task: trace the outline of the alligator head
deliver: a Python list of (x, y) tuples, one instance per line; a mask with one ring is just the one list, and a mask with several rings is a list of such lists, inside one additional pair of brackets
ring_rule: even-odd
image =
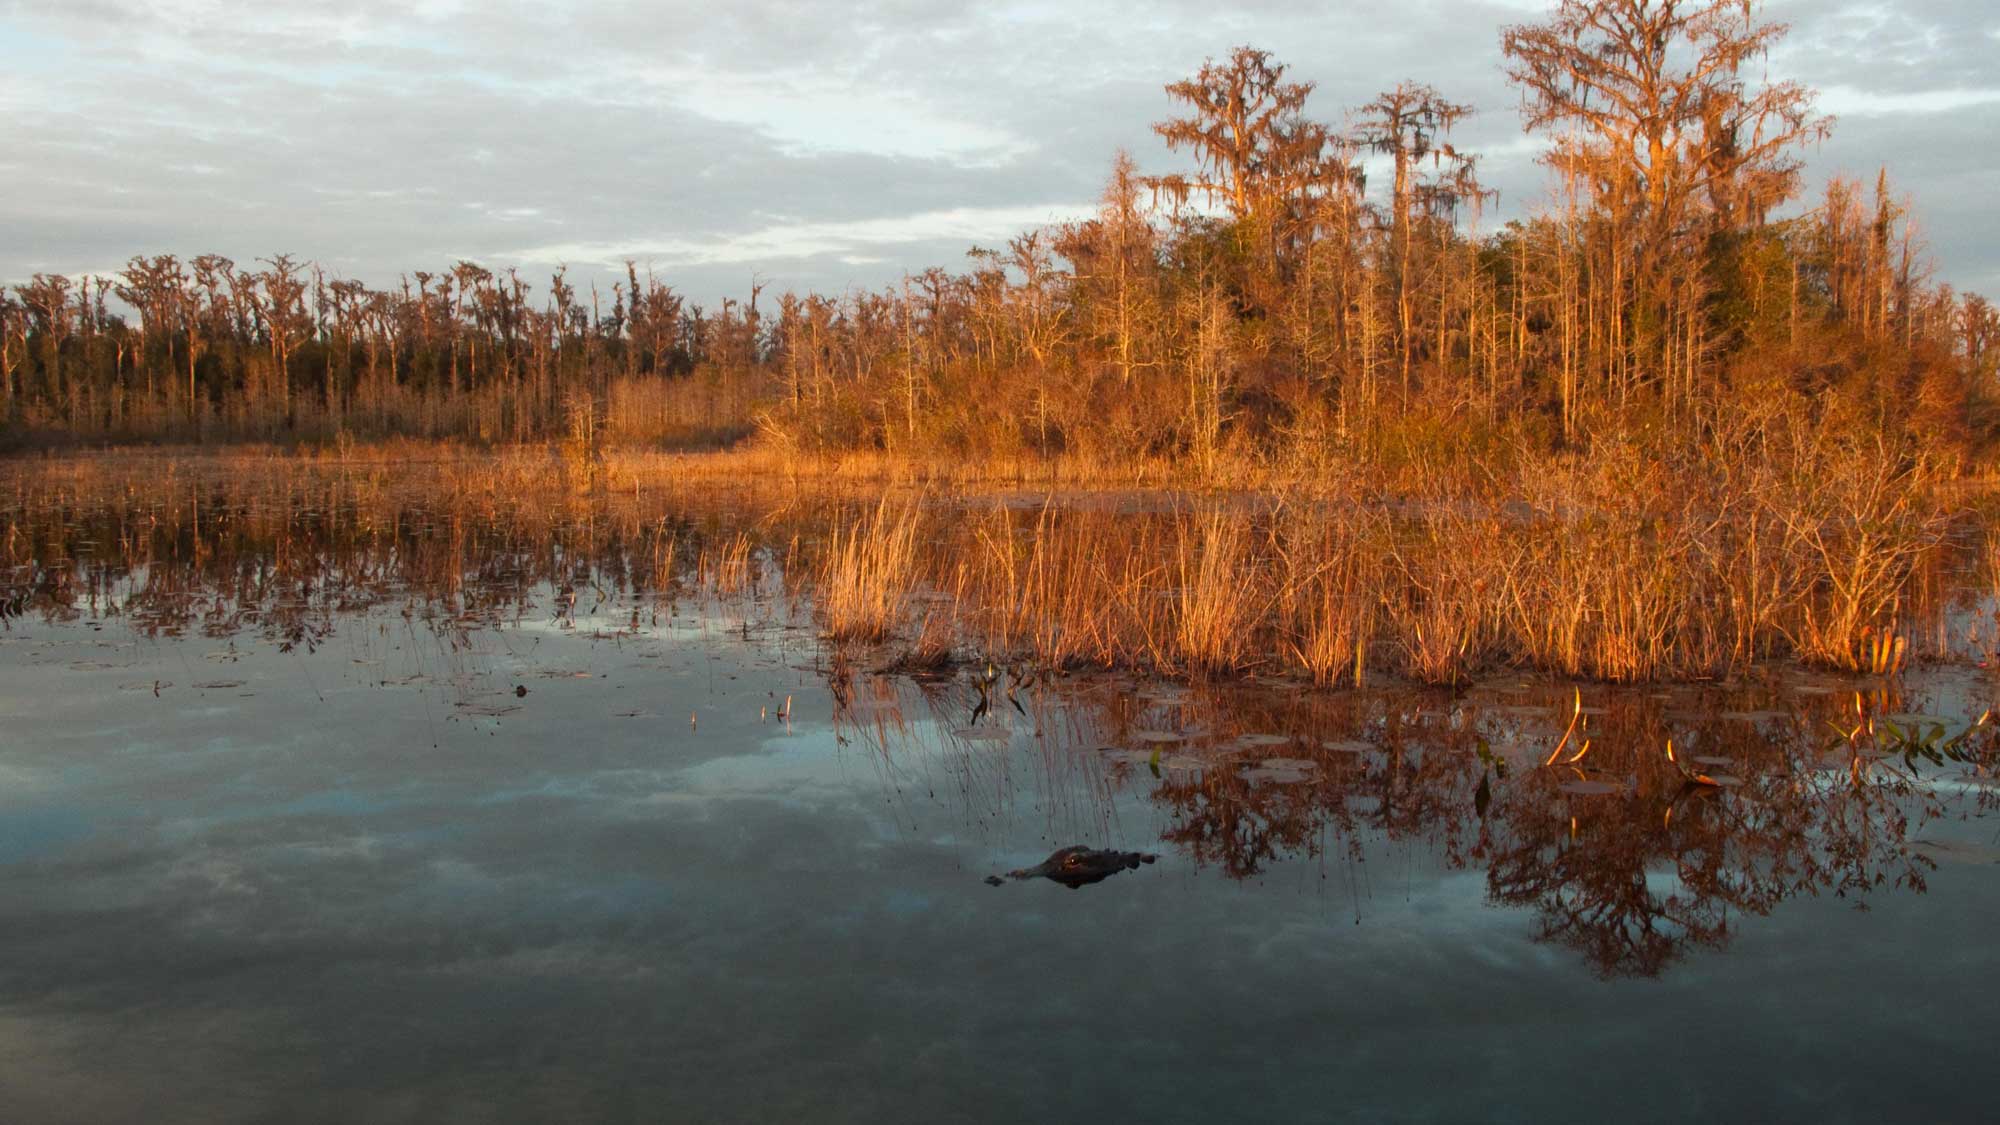
[[(1021, 880), (1041, 877), (1050, 879), (1073, 889), (1103, 880), (1116, 873), (1156, 862), (1156, 854), (1094, 849), (1079, 845), (1059, 849), (1039, 865), (1009, 872), (1007, 878)], [(1004, 881), (1001, 876), (988, 876), (986, 883), (1000, 886)]]

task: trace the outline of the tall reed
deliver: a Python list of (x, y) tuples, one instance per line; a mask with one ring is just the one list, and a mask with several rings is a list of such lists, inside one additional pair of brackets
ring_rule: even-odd
[(871, 514), (834, 524), (815, 585), (818, 608), (825, 622), (827, 634), (837, 640), (876, 642), (888, 638), (901, 626), (916, 574), (919, 509), (915, 503), (894, 504), (885, 496)]
[(1279, 512), (1269, 532), (1269, 547), (1279, 575), (1279, 587), (1273, 606), (1276, 633), (1283, 652), (1322, 687), (1344, 682), (1358, 686), (1363, 682), (1380, 609), (1379, 573), (1369, 552), (1379, 540), (1381, 513), (1355, 504), (1335, 514), (1320, 507), (1294, 505)]

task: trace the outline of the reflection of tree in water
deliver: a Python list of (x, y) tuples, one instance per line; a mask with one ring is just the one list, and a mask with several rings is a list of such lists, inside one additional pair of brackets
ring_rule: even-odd
[[(1715, 947), (1726, 939), (1730, 905), (1761, 914), (1776, 900), (1738, 894), (1727, 875), (1735, 833), (1714, 812), (1725, 796), (1698, 789), (1673, 794), (1568, 796), (1556, 788), (1561, 778), (1538, 771), (1504, 790), (1493, 811), (1498, 830), (1486, 856), (1489, 893), (1496, 902), (1536, 909), (1540, 936), (1576, 948), (1603, 972), (1654, 975), (1685, 946)], [(1673, 889), (1657, 888), (1652, 874), (1664, 861), (1680, 879)]]
[[(1368, 745), (1303, 734), (1280, 743), (1231, 750), (1228, 736), (1218, 739), (1224, 754), (1206, 768), (1169, 771), (1154, 790), (1154, 799), (1177, 814), (1162, 838), (1185, 849), (1198, 863), (1217, 866), (1236, 879), (1254, 876), (1271, 862), (1289, 856), (1321, 854), (1326, 838), (1343, 841), (1351, 856), (1359, 856), (1363, 833), (1438, 841), (1455, 860), (1464, 841), (1461, 824), (1471, 811), (1467, 798), (1476, 779), (1476, 758), (1453, 751), (1470, 737), (1446, 725), (1448, 699), (1424, 695), (1365, 723)], [(1355, 732), (1363, 696), (1305, 696), (1260, 693), (1232, 707), (1221, 697), (1209, 696), (1201, 717), (1222, 732)], [(1263, 769), (1261, 762), (1311, 763)]]
[[(676, 511), (666, 502), (563, 498), (548, 501), (417, 488), (391, 492), (350, 481), (279, 472), (269, 480), (247, 475), (68, 489), (46, 481), (0, 508), (0, 625), (33, 614), (53, 622), (119, 617), (143, 635), (261, 636), (283, 647), (312, 648), (333, 632), (341, 615), (389, 606), (448, 635), (505, 623), (544, 608), (562, 622), (629, 597), (633, 628), (641, 624), (641, 599), (653, 610), (679, 597), (710, 592), (702, 583), (734, 513)], [(746, 557), (753, 592), (777, 571), (768, 552)]]
[[(1597, 775), (1620, 780), (1611, 794), (1568, 791), (1558, 770), (1535, 770), (1507, 789), (1495, 807), (1496, 836), (1488, 857), (1489, 889), (1496, 902), (1535, 908), (1542, 936), (1577, 949), (1606, 974), (1655, 975), (1686, 947), (1718, 947), (1729, 939), (1731, 914), (1762, 916), (1788, 898), (1829, 892), (1864, 906), (1867, 893), (1891, 888), (1922, 892), (1934, 862), (1911, 847), (1916, 828), (1948, 812), (1943, 790), (1926, 783), (1921, 767), (1886, 755), (1887, 737), (1831, 741), (1811, 736), (1812, 715), (1763, 729), (1742, 723), (1711, 723), (1698, 734), (1713, 766), (1732, 771), (1719, 785), (1702, 784), (1650, 747), (1665, 745), (1664, 723), (1647, 736), (1631, 729), (1596, 766)], [(1996, 751), (1989, 733), (1968, 731), (1947, 757), (1978, 770), (1990, 770)], [(1629, 725), (1644, 727), (1649, 717), (1640, 710)]]
[[(1196, 861), (1242, 879), (1287, 856), (1317, 855), (1331, 836), (1357, 855), (1364, 836), (1438, 844), (1451, 864), (1484, 867), (1492, 901), (1535, 911), (1539, 938), (1574, 948), (1605, 975), (1655, 975), (1688, 948), (1718, 948), (1730, 938), (1732, 917), (1765, 915), (1790, 897), (1827, 893), (1856, 899), (1885, 888), (1922, 891), (1933, 862), (1910, 846), (1917, 828), (1948, 811), (1941, 790), (1925, 782), (1924, 763), (1896, 756), (1882, 731), (1853, 741), (1817, 738), (1826, 717), (1809, 713), (1758, 716), (1761, 721), (1669, 721), (1656, 701), (1622, 696), (1596, 716), (1590, 752), (1576, 763), (1543, 765), (1538, 752), (1556, 740), (1505, 715), (1480, 717), (1477, 705), (1433, 700), (1429, 712), (1403, 700), (1377, 699), (1370, 717), (1362, 695), (1348, 694), (1343, 715), (1296, 701), (1257, 700), (1224, 715), (1228, 693), (1218, 693), (1203, 718), (1216, 729), (1298, 731), (1283, 748), (1236, 749), (1224, 738), (1202, 768), (1170, 771), (1152, 794), (1174, 817), (1162, 836)], [(1966, 735), (1945, 758), (1990, 775), (1996, 756), (1992, 735), (1984, 729)], [(1682, 746), (1696, 745), (1718, 784), (1663, 753), (1670, 734)], [(1275, 753), (1298, 759), (1291, 772), (1260, 768), (1257, 758)], [(1514, 735), (1512, 754), (1480, 754), (1489, 736)], [(1975, 803), (1991, 804), (1992, 790), (1975, 786)], [(1355, 735), (1365, 735), (1369, 750), (1355, 752)]]

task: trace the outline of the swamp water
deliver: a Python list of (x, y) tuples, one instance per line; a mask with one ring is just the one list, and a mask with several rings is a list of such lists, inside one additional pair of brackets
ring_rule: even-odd
[[(525, 520), (518, 497), (449, 502), (344, 483), (112, 482), (85, 474), (60, 485), (12, 482), (0, 595), (0, 1120), (36, 1121), (857, 1120), (1984, 1120), (2000, 1018), (2000, 858), (1990, 731), (1968, 729), (1995, 696), (1987, 672), (1952, 666), (1883, 681), (1776, 668), (1723, 684), (1615, 689), (1512, 674), (1451, 691), (1389, 686), (1330, 692), (1275, 678), (1192, 686), (1120, 674), (969, 665), (904, 675), (887, 649), (833, 649), (818, 639), (809, 591), (784, 578), (785, 544), (812, 532), (810, 509), (671, 499), (615, 516), (583, 501)], [(1079, 889), (1041, 878), (986, 883), (1074, 843), (1159, 856)]]

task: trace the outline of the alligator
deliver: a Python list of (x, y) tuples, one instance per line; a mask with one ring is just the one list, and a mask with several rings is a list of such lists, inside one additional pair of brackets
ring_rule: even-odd
[[(1158, 857), (1154, 854), (1110, 850), (1099, 850), (1079, 845), (1059, 849), (1040, 864), (1033, 867), (1008, 872), (1006, 878), (1021, 880), (1044, 877), (1074, 889), (1103, 880), (1123, 870), (1136, 869), (1142, 864), (1153, 864)], [(986, 878), (988, 884), (998, 886), (1005, 882), (1002, 876), (994, 875)]]

